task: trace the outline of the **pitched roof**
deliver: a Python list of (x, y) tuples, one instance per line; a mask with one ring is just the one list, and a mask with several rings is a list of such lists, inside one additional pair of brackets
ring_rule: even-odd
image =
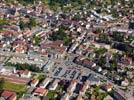
[(30, 78), (27, 78), (17, 77), (13, 75), (8, 76), (10, 75), (0, 75), (0, 78), (4, 78), (6, 80), (10, 81), (11, 83), (24, 84), (28, 84), (30, 82)]
[(18, 70), (17, 72), (20, 74), (28, 75), (30, 71), (28, 70)]
[(35, 89), (34, 93), (44, 94), (47, 93), (48, 90), (43, 88), (38, 87), (38, 88)]
[(9, 100), (14, 100), (15, 96), (16, 98), (16, 93), (11, 91), (6, 91), (6, 90), (2, 92), (1, 97), (7, 98)]

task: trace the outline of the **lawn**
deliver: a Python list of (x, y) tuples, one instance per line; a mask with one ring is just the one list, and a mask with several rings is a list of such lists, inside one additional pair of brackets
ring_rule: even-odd
[(26, 90), (26, 86), (24, 85), (11, 83), (7, 81), (4, 81), (4, 83), (2, 89), (6, 90), (15, 91), (17, 93), (24, 93)]
[(50, 100), (55, 100), (55, 95), (56, 93), (52, 91), (49, 91), (47, 95), (48, 96)]

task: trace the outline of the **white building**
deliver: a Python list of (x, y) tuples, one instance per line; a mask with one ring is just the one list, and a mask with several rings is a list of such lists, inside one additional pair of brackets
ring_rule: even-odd
[(67, 90), (69, 93), (73, 93), (74, 89), (75, 90), (77, 83), (77, 81), (76, 80), (72, 80), (70, 85)]
[(50, 83), (52, 79), (50, 78), (46, 78), (40, 85), (41, 88), (46, 88), (46, 86)]
[(58, 85), (59, 80), (57, 79), (56, 78), (52, 84), (51, 86), (50, 84), (49, 90), (56, 90), (56, 89)]

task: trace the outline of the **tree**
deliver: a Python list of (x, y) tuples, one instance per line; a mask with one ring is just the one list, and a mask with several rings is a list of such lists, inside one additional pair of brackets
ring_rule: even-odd
[(35, 72), (40, 72), (42, 70), (34, 64), (30, 64), (26, 63), (22, 64), (19, 63), (15, 64), (9, 62), (5, 65), (14, 67), (18, 70), (27, 70), (25, 69)]
[(104, 33), (100, 33), (102, 34), (99, 34), (99, 41), (103, 43), (110, 43), (108, 35)]
[(104, 67), (106, 63), (106, 61), (105, 57), (101, 57), (98, 61), (98, 65)]
[(112, 36), (114, 40), (120, 42), (124, 42), (124, 34), (119, 32), (113, 32), (113, 35)]
[(41, 83), (46, 77), (45, 75), (39, 75), (38, 78), (38, 79)]
[(41, 41), (41, 38), (38, 36), (34, 35), (33, 37), (33, 41), (34, 45), (39, 45)]
[(107, 49), (105, 48), (100, 48), (96, 50), (95, 53), (99, 55), (102, 55), (107, 52)]
[(115, 10), (117, 9), (113, 9), (112, 11), (111, 9), (112, 16), (115, 18), (117, 18), (119, 15), (117, 11)]
[(21, 28), (23, 30), (25, 27), (25, 23), (21, 20), (19, 23), (20, 30)]
[(118, 65), (116, 60), (114, 59), (110, 61), (110, 67), (111, 65), (110, 69), (113, 70), (117, 70), (117, 65)]
[(82, 17), (78, 14), (74, 16), (73, 19), (74, 20), (79, 21), (81, 18)]
[(7, 25), (8, 23), (9, 22), (5, 19), (1, 19), (0, 17), (0, 27), (4, 25)]
[(49, 37), (50, 40), (54, 41), (59, 40), (63, 40), (65, 45), (67, 45), (71, 42), (71, 38), (66, 34), (68, 33), (65, 33), (65, 31), (64, 27), (60, 27), (58, 31), (57, 32), (53, 32)]
[(37, 24), (36, 19), (34, 18), (30, 18), (28, 25), (29, 28), (31, 29), (31, 28), (36, 26)]
[(127, 40), (130, 42), (132, 42), (134, 39), (134, 34), (133, 36), (132, 34), (128, 36)]

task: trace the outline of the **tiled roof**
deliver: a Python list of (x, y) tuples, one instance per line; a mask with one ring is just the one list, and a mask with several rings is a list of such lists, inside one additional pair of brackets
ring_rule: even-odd
[(7, 100), (14, 100), (15, 96), (16, 98), (16, 93), (15, 92), (7, 91), (6, 90), (2, 92), (1, 97), (7, 98)]

